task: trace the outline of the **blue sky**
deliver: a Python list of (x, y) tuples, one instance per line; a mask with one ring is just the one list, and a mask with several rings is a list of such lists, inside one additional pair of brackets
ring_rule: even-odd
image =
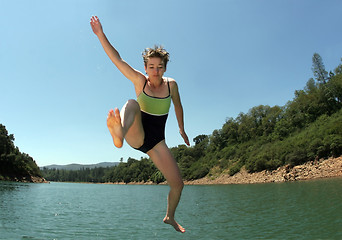
[[(144, 154), (130, 148), (127, 144), (121, 149), (115, 149), (106, 126), (106, 115), (111, 108), (123, 106), (127, 99), (135, 98), (133, 86), (114, 66), (104, 52), (98, 40), (91, 30), (89, 20), (92, 15), (99, 16), (107, 36), (126, 61), (136, 69), (143, 71), (141, 52), (146, 48), (160, 43), (170, 52), (171, 60), (165, 75), (175, 78), (178, 83), (185, 114), (185, 128), (190, 139), (202, 134), (211, 134), (213, 130), (221, 128), (227, 117), (235, 117), (241, 112), (247, 113), (250, 108), (259, 105), (282, 106), (293, 99), (295, 90), (303, 89), (308, 79), (313, 77), (311, 56), (316, 52), (321, 55), (327, 70), (332, 70), (341, 62), (342, 52), (341, 12), (342, 1), (336, 0), (177, 0), (170, 1), (142, 0), (103, 0), (99, 1), (79, 0), (46, 1), (42, 0), (0, 0), (0, 123), (5, 125), (9, 133), (14, 134), (16, 146), (33, 157), (39, 166), (76, 163), (86, 164), (110, 161), (119, 161), (121, 157), (125, 160), (129, 157), (140, 159)], [(179, 133), (172, 106), (166, 129), (167, 144), (172, 147), (183, 143)]]

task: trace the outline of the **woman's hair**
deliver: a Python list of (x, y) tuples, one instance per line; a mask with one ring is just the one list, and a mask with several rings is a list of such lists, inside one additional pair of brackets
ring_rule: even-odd
[(167, 65), (167, 64), (169, 60), (169, 53), (161, 46), (155, 45), (154, 48), (146, 48), (143, 52), (142, 54), (145, 66), (147, 66), (147, 63), (150, 58), (156, 57), (161, 58), (161, 59), (164, 64), (165, 70)]

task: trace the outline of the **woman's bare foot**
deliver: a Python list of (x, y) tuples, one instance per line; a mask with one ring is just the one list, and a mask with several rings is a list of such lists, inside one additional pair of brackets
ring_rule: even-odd
[(165, 222), (163, 223), (169, 224), (175, 228), (175, 230), (180, 232), (183, 233), (185, 232), (185, 229), (175, 221), (176, 220), (169, 218), (171, 217), (165, 217), (163, 221)]
[(114, 144), (116, 147), (121, 148), (123, 144), (123, 132), (121, 123), (121, 119), (119, 110), (116, 108), (115, 107), (115, 111), (111, 110), (110, 111), (107, 118), (107, 126), (113, 139)]

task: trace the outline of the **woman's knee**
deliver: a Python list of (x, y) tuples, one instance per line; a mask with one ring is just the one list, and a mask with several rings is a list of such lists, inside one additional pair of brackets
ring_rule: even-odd
[(139, 113), (140, 113), (140, 107), (139, 103), (135, 100), (133, 99), (129, 99), (122, 108), (120, 114), (121, 118), (124, 119), (127, 117), (125, 116), (133, 116), (131, 115), (132, 113), (134, 117), (135, 116)]
[(125, 106), (126, 110), (128, 108), (138, 111), (139, 110), (140, 112), (140, 107), (139, 103), (135, 100), (134, 99), (130, 99), (126, 102)]
[(169, 183), (169, 185), (173, 190), (181, 192), (183, 190), (184, 186), (184, 183), (181, 178), (180, 180), (178, 180), (172, 183)]

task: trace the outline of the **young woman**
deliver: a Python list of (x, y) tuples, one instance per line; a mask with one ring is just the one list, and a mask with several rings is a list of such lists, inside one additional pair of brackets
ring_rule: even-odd
[(93, 16), (90, 23), (93, 31), (98, 38), (106, 53), (114, 64), (121, 72), (128, 79), (134, 84), (137, 100), (128, 100), (121, 110), (121, 112), (116, 108), (108, 113), (107, 125), (116, 147), (122, 147), (124, 139), (132, 147), (148, 154), (158, 169), (162, 172), (170, 187), (166, 216), (163, 221), (173, 226), (178, 232), (185, 232), (185, 229), (175, 221), (175, 212), (180, 199), (182, 190), (184, 186), (178, 166), (165, 142), (164, 130), (171, 102), (171, 99), (174, 105), (175, 112), (179, 127), (179, 131), (186, 144), (190, 146), (188, 137), (184, 130), (183, 111), (177, 84), (174, 79), (166, 77), (164, 75), (169, 58), (169, 54), (162, 47), (156, 47), (152, 49), (146, 49), (143, 54), (146, 76), (129, 65), (121, 58), (118, 52), (109, 42), (104, 33), (98, 17)]

